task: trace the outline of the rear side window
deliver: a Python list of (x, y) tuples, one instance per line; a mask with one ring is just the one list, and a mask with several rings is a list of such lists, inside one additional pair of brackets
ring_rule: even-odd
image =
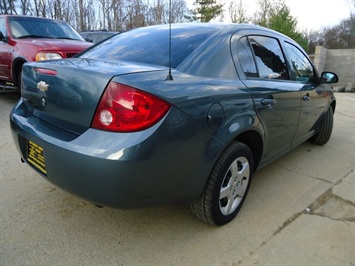
[(288, 72), (285, 60), (279, 43), (276, 39), (268, 37), (262, 36), (249, 36), (249, 41), (254, 53), (259, 75), (260, 78), (279, 79), (289, 79)]
[(292, 79), (296, 81), (308, 83), (313, 83), (315, 80), (314, 69), (312, 65), (308, 59), (298, 48), (291, 44), (286, 42), (285, 44), (285, 48), (290, 62), (291, 67), (290, 65), (292, 75), (291, 79)]
[(277, 39), (269, 37), (263, 36), (248, 36), (240, 38), (237, 45), (237, 51), (238, 59), (241, 65), (243, 71), (246, 76), (250, 78), (254, 77), (270, 79), (275, 79), (288, 80), (289, 76), (285, 58), (282, 52), (281, 47)]
[(243, 71), (247, 78), (248, 77), (259, 77), (258, 73), (254, 59), (254, 57), (248, 41), (247, 37), (242, 37), (239, 41), (237, 45), (237, 53), (239, 61), (242, 67)]

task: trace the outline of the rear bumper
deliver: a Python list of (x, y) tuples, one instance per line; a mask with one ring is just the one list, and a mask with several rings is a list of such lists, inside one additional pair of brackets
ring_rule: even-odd
[(46, 175), (41, 174), (50, 182), (69, 192), (99, 205), (123, 208), (132, 208), (184, 201), (189, 201), (199, 196), (204, 186), (215, 159), (208, 146), (216, 148), (221, 146), (217, 142), (177, 109), (172, 108), (163, 120), (154, 126), (144, 131), (133, 133), (115, 133), (89, 129), (79, 136), (75, 134), (53, 126), (31, 115), (21, 100), (20, 100), (11, 113), (10, 120), (13, 139), (22, 157), (28, 163), (27, 152), (27, 141), (30, 140), (43, 148), (43, 152), (45, 160)]

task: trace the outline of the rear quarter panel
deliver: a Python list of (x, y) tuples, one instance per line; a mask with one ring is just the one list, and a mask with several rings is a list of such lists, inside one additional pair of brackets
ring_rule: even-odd
[(240, 134), (248, 130), (255, 130), (264, 138), (263, 129), (255, 112), (254, 104), (250, 93), (243, 83), (236, 79), (210, 78), (197, 77), (175, 71), (173, 71), (173, 81), (167, 80), (166, 76), (168, 72), (163, 71), (161, 72), (155, 72), (153, 76), (148, 73), (128, 75), (116, 77), (112, 80), (134, 87), (143, 89), (167, 101), (184, 113), (198, 125), (202, 130), (206, 132), (216, 141), (221, 145), (206, 147), (207, 153), (212, 161), (216, 161), (219, 156), (226, 147)]

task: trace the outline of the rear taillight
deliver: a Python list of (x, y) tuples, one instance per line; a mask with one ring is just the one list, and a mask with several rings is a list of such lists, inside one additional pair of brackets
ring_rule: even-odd
[(36, 67), (35, 66), (34, 71), (41, 74), (50, 75), (54, 76), (57, 75), (57, 71), (55, 70), (44, 68), (40, 68)]
[(152, 95), (129, 86), (128, 86), (114, 82), (110, 82), (104, 93), (96, 110), (92, 124), (93, 128), (102, 130), (120, 132), (132, 132), (147, 129), (155, 124), (166, 114), (170, 107), (170, 105), (164, 101)]

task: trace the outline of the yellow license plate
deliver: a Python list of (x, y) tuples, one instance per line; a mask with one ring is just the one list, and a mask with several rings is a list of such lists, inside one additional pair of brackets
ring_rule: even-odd
[(35, 143), (29, 140), (28, 142), (27, 149), (27, 161), (38, 170), (44, 174), (46, 174), (46, 167), (45, 162), (44, 151), (42, 147)]

